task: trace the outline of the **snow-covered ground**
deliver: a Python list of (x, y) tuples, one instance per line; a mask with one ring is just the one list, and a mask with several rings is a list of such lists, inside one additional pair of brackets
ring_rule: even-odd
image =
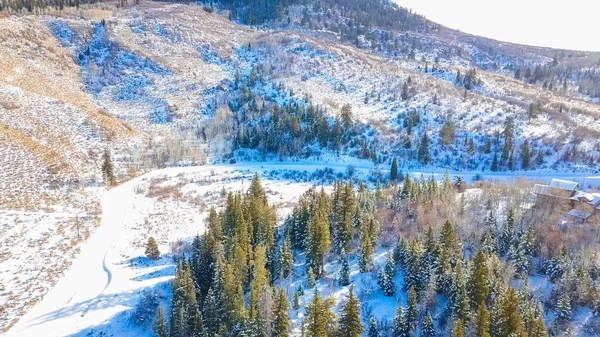
[[(162, 253), (169, 253), (172, 248), (190, 241), (194, 235), (203, 233), (207, 211), (211, 206), (220, 207), (223, 203), (223, 192), (246, 190), (254, 173), (260, 174), (270, 202), (283, 209), (278, 215), (280, 223), (300, 195), (313, 185), (328, 184), (332, 181), (318, 178), (330, 167), (333, 177), (346, 175), (348, 163), (305, 162), (242, 163), (231, 165), (213, 165), (194, 167), (169, 168), (151, 172), (123, 184), (106, 192), (102, 199), (103, 216), (100, 227), (81, 247), (81, 252), (67, 272), (44, 298), (38, 303), (8, 332), (7, 336), (73, 336), (94, 335), (104, 332), (121, 336), (147, 336), (149, 331), (130, 324), (131, 312), (141, 298), (143, 291), (151, 289), (156, 292), (165, 306), (169, 303), (170, 282), (174, 273), (174, 264), (171, 258), (165, 257), (155, 262), (144, 258), (144, 245), (149, 236), (157, 237)], [(361, 295), (376, 312), (388, 310), (381, 307), (382, 299), (370, 297), (368, 293), (372, 286), (370, 277), (357, 273), (355, 262), (351, 260), (352, 275), (359, 278)], [(540, 173), (524, 172), (524, 178), (546, 181), (558, 177), (600, 184), (600, 177), (581, 174)], [(354, 161), (355, 177), (366, 180), (373, 172), (373, 164)], [(345, 290), (340, 290), (324, 279), (319, 284), (327, 294), (342, 298)], [(483, 177), (501, 180), (515, 179), (512, 174), (497, 173)], [(454, 176), (460, 175), (468, 180), (478, 172), (450, 172)], [(415, 176), (432, 174), (441, 179), (444, 173), (439, 172), (410, 172)], [(376, 257), (376, 264), (385, 262), (385, 250), (380, 250)], [(302, 302), (308, 301), (311, 295), (307, 293)], [(298, 286), (292, 282), (290, 290)], [(301, 313), (294, 313), (296, 321)], [(391, 312), (382, 316), (391, 317)]]

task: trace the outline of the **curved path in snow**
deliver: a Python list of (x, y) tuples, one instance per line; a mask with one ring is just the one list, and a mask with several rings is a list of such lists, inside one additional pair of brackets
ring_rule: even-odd
[[(76, 335), (86, 328), (102, 324), (116, 314), (127, 309), (119, 305), (116, 296), (127, 296), (112, 281), (114, 277), (124, 277), (118, 273), (123, 269), (113, 268), (119, 246), (115, 248), (115, 241), (127, 220), (128, 211), (133, 206), (134, 188), (138, 181), (147, 179), (154, 176), (168, 175), (173, 176), (180, 174), (206, 171), (235, 170), (263, 171), (280, 170), (314, 171), (318, 169), (331, 168), (337, 172), (345, 172), (348, 163), (326, 163), (306, 161), (290, 162), (276, 162), (244, 163), (229, 165), (217, 165), (171, 168), (153, 171), (123, 184), (105, 193), (102, 199), (103, 214), (100, 226), (88, 241), (82, 244), (80, 254), (65, 274), (40, 302), (35, 305), (6, 335), (12, 337), (51, 336), (65, 336)], [(586, 184), (600, 184), (600, 174), (545, 172), (529, 172), (512, 173), (502, 172), (486, 172), (480, 173), (487, 179), (508, 180), (517, 177), (547, 181), (553, 178), (573, 179)], [(421, 175), (443, 177), (445, 170), (413, 170), (408, 172), (417, 176)], [(374, 168), (371, 163), (360, 162), (353, 165), (357, 172), (367, 173)], [(453, 176), (462, 176), (468, 181), (479, 172), (462, 171), (449, 173)], [(387, 172), (387, 167), (383, 167), (383, 172)]]
[(112, 273), (111, 269), (112, 263), (111, 248), (123, 225), (126, 220), (127, 210), (131, 205), (134, 194), (133, 189), (134, 180), (109, 190), (104, 194), (101, 204), (103, 211), (100, 227), (94, 233), (91, 238), (81, 245), (81, 252), (59, 282), (49, 291), (47, 295), (22, 317), (16, 325), (8, 332), (6, 336), (66, 336), (77, 333), (84, 328), (102, 323), (101, 316), (106, 316), (111, 309), (105, 295), (110, 292)]

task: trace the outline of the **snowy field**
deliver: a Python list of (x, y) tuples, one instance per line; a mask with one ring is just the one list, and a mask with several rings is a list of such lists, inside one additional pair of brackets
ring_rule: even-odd
[[(132, 313), (145, 292), (152, 290), (166, 308), (169, 304), (170, 282), (174, 274), (175, 265), (169, 254), (172, 250), (191, 241), (194, 235), (203, 233), (208, 208), (222, 206), (225, 192), (246, 190), (254, 173), (259, 174), (271, 203), (283, 208), (278, 215), (278, 224), (282, 221), (299, 196), (313, 185), (329, 185), (334, 179), (347, 175), (348, 163), (288, 162), (271, 162), (259, 164), (216, 165), (165, 169), (151, 172), (121, 185), (105, 193), (101, 203), (103, 212), (101, 224), (88, 241), (81, 245), (80, 254), (57, 284), (8, 332), (6, 336), (96, 336), (105, 333), (122, 336), (150, 336), (149, 330), (131, 323)], [(377, 289), (376, 281), (367, 274), (358, 274), (356, 262), (350, 259), (351, 275), (360, 279), (356, 281), (358, 294), (372, 311), (384, 318), (393, 315), (385, 301), (405, 301), (402, 297), (381, 299), (370, 294)], [(600, 177), (581, 174), (535, 173), (527, 172), (526, 179), (546, 181), (556, 177), (576, 179), (589, 185), (598, 184)], [(164, 257), (156, 262), (144, 258), (145, 242), (150, 235), (156, 238)], [(325, 279), (318, 282), (319, 288), (337, 299), (342, 298), (347, 290), (337, 288), (332, 280)], [(372, 175), (374, 167), (367, 162), (354, 161), (354, 177), (365, 180)], [(296, 267), (299, 278), (286, 281), (289, 289), (295, 289), (303, 274), (302, 266)], [(488, 176), (484, 174), (484, 178), (499, 180), (515, 179), (511, 174), (496, 174)], [(376, 265), (385, 263), (385, 250), (380, 248), (375, 257)], [(452, 176), (461, 176), (467, 180), (473, 178), (477, 172), (451, 172)], [(421, 175), (443, 177), (444, 172), (410, 172), (415, 176)], [(303, 313), (293, 312), (292, 317), (297, 324)], [(311, 297), (310, 291), (300, 301), (305, 304)], [(7, 280), (6, 286), (18, 288), (16, 283)], [(43, 295), (42, 289), (30, 295)], [(401, 276), (398, 275), (397, 285), (401, 285)], [(2, 271), (9, 266), (4, 261)], [(338, 266), (328, 265), (333, 271)], [(52, 218), (60, 218), (59, 213)]]

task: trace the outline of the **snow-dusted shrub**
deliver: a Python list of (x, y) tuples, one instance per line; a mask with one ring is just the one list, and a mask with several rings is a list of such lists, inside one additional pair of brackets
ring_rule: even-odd
[(154, 319), (156, 312), (157, 308), (160, 303), (160, 296), (156, 290), (144, 290), (140, 295), (140, 299), (131, 313), (130, 320), (134, 325), (141, 326), (146, 328), (150, 328)]

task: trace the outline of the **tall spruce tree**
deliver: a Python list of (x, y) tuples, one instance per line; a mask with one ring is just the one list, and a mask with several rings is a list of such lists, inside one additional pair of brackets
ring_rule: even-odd
[(160, 258), (160, 252), (156, 241), (153, 237), (149, 237), (146, 246), (145, 254), (149, 259), (156, 260)]
[(428, 164), (431, 160), (431, 156), (429, 150), (429, 139), (426, 132), (424, 132), (421, 138), (420, 144), (418, 152), (418, 161), (422, 164)]
[(292, 273), (293, 269), (293, 256), (291, 248), (291, 240), (290, 235), (288, 232), (281, 248), (279, 258), (279, 263), (280, 273), (282, 278), (286, 278)]
[(106, 148), (103, 154), (103, 162), (101, 168), (102, 173), (105, 185), (108, 187), (114, 186), (116, 183), (115, 171), (110, 150)]
[(177, 337), (199, 336), (203, 333), (202, 328), (202, 317), (197, 305), (196, 294), (191, 276), (191, 272), (188, 264), (183, 261), (178, 266), (173, 284), (173, 292), (170, 327), (170, 337)]
[(484, 302), (481, 302), (477, 313), (475, 319), (475, 337), (490, 337), (490, 315)]
[(341, 315), (339, 321), (339, 328), (337, 336), (342, 337), (359, 337), (363, 335), (364, 329), (361, 321), (360, 308), (360, 304), (358, 300), (354, 294), (354, 286), (351, 286), (349, 292), (348, 299), (342, 307), (340, 311), (341, 311)]
[(379, 335), (376, 319), (372, 316), (371, 317), (369, 322), (369, 326), (368, 337), (378, 337)]
[(346, 254), (344, 249), (343, 249), (340, 255), (340, 259), (341, 267), (338, 281), (341, 286), (346, 286), (350, 284), (350, 272), (347, 255)]
[(464, 322), (460, 319), (458, 319), (455, 323), (453, 334), (453, 337), (464, 337), (465, 335), (464, 326)]
[(361, 228), (359, 242), (359, 255), (358, 259), (359, 265), (361, 272), (366, 272), (371, 271), (373, 267), (372, 258), (375, 248), (377, 237), (377, 232), (378, 228), (376, 220), (371, 217), (369, 219), (361, 222)]
[(485, 255), (482, 250), (478, 251), (473, 260), (473, 264), (471, 268), (467, 285), (467, 288), (471, 303), (471, 307), (475, 309), (482, 303), (486, 302), (490, 292), (489, 285), (489, 272)]
[(156, 337), (168, 337), (168, 333), (167, 328), (165, 314), (161, 306), (160, 306), (158, 307), (157, 308), (156, 315), (154, 328), (154, 332)]
[(283, 288), (279, 290), (277, 303), (275, 308), (274, 319), (274, 324), (271, 337), (288, 337), (290, 328), (289, 315), (289, 305), (286, 294)]
[(307, 250), (307, 266), (315, 271), (320, 275), (323, 267), (323, 257), (329, 252), (331, 243), (328, 216), (328, 198), (323, 189), (321, 189), (313, 217), (309, 223), (308, 227)]
[(526, 337), (526, 334), (524, 330), (524, 325), (518, 305), (519, 301), (514, 288), (510, 288), (498, 299), (499, 303), (497, 311), (494, 316), (495, 332), (494, 336), (503, 337)]
[(393, 325), (394, 323), (393, 329), (393, 333), (394, 337), (408, 337), (409, 334), (405, 320), (404, 321), (404, 316), (402, 304), (400, 303), (397, 308), (396, 310)]
[(424, 337), (435, 337), (436, 335), (434, 323), (432, 318), (429, 312), (424, 320), (423, 325), (421, 332), (421, 336)]
[(416, 331), (416, 323), (418, 315), (417, 306), (417, 297), (416, 292), (414, 287), (411, 287), (408, 294), (408, 298), (407, 309), (405, 313), (404, 321), (406, 326), (406, 331), (409, 333)]
[(316, 289), (315, 290), (313, 301), (306, 306), (306, 314), (303, 323), (305, 333), (304, 334), (305, 337), (333, 337), (337, 329), (337, 319), (332, 310), (334, 304), (333, 300), (327, 298), (323, 299), (318, 293)]
[(390, 180), (393, 182), (397, 182), (398, 180), (398, 167), (397, 160), (395, 157), (392, 161), (390, 172)]

